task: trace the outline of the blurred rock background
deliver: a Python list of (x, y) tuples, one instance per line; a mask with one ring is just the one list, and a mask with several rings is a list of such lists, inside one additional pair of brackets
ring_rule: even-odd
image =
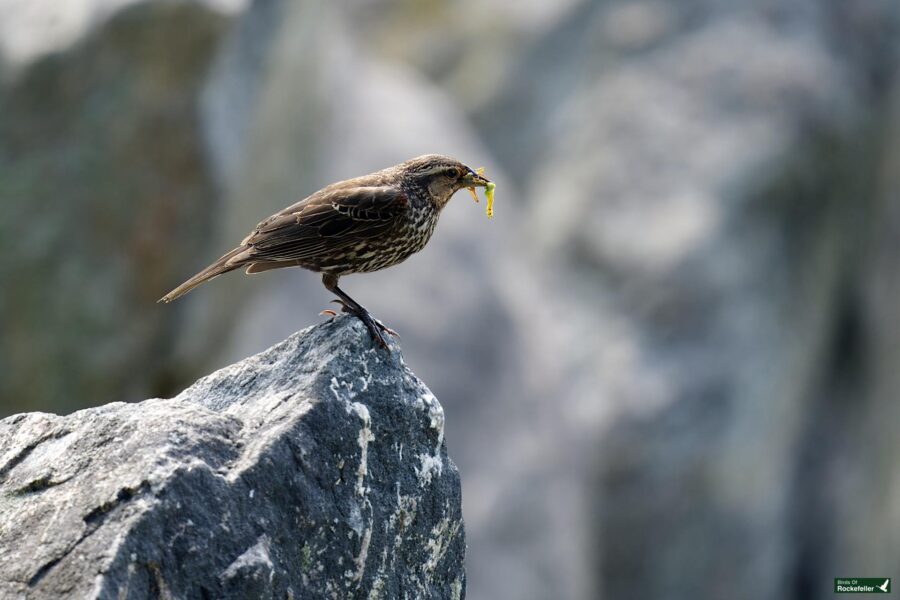
[(159, 296), (218, 256), (260, 219), (333, 180), (368, 172), (429, 151), (453, 154), (498, 180), (497, 217), (491, 222), (462, 194), (449, 206), (429, 248), (394, 270), (346, 280), (347, 290), (402, 334), (407, 361), (441, 399), (447, 413), (447, 443), (463, 477), (469, 598), (830, 598), (834, 576), (891, 576), (900, 573), (900, 203), (900, 6), (894, 0), (638, 1), (487, 2), (278, 0), (134, 3), (123, 0), (0, 1), (0, 414), (32, 410), (67, 412), (92, 404), (175, 393), (203, 372), (255, 352), (316, 321), (329, 299), (317, 276), (297, 270), (218, 279), (169, 307), (154, 304)]

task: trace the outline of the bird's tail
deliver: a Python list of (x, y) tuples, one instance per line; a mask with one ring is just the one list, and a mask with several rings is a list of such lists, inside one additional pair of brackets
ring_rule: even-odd
[(204, 269), (180, 285), (158, 300), (158, 302), (164, 303), (168, 303), (182, 296), (201, 284), (222, 274), (239, 268), (243, 263), (238, 260), (232, 260), (247, 249), (246, 247), (238, 247), (227, 253), (215, 262)]

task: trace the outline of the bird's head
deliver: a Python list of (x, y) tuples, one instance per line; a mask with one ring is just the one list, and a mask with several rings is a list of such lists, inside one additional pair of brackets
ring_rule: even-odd
[(486, 187), (490, 182), (487, 178), (455, 159), (439, 155), (425, 155), (410, 160), (400, 165), (403, 177), (422, 188), (428, 190), (429, 195), (439, 208), (443, 208), (455, 192), (465, 188)]

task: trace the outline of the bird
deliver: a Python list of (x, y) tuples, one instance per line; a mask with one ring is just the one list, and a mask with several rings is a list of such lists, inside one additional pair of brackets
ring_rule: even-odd
[(337, 285), (343, 275), (373, 272), (399, 264), (425, 247), (434, 232), (441, 212), (457, 191), (467, 188), (476, 200), (475, 187), (494, 187), (483, 174), (448, 156), (429, 153), (376, 172), (331, 184), (263, 220), (234, 248), (207, 267), (162, 297), (158, 302), (169, 303), (219, 275), (241, 268), (252, 274), (285, 267), (299, 267), (322, 274), (322, 282), (326, 289), (336, 295), (342, 311), (359, 317), (379, 347), (388, 348), (384, 333), (396, 335)]

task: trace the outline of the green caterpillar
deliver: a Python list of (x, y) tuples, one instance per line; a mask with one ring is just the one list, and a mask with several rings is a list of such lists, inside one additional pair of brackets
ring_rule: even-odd
[(487, 201), (486, 206), (486, 214), (489, 219), (492, 219), (494, 214), (493, 208), (495, 184), (492, 182), (488, 183), (485, 189), (485, 193)]

